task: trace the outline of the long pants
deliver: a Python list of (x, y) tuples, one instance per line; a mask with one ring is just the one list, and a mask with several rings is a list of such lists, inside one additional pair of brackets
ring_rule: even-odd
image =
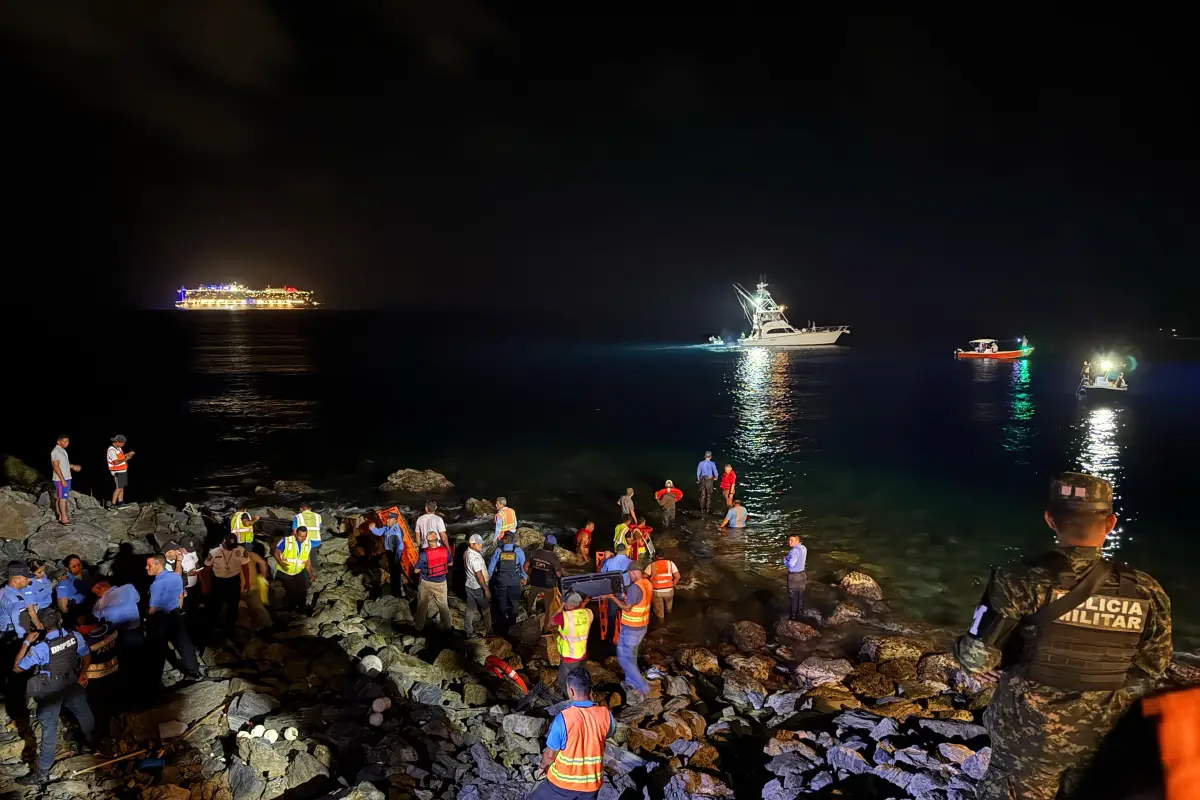
[[(89, 707), (92, 712), (95, 726), (102, 736), (107, 735), (110, 721), (115, 715), (125, 710), (122, 705), (127, 701), (127, 696), (120, 690), (122, 677), (119, 666), (117, 671), (105, 677), (90, 680), (85, 690)], [(137, 686), (130, 686), (127, 692), (138, 692)]]
[(550, 621), (561, 607), (561, 595), (558, 587), (531, 587), (526, 597), (526, 608), (529, 615), (533, 617), (539, 595), (543, 598), (543, 614), (542, 631), (546, 632), (551, 630)]
[(652, 610), (655, 617), (661, 621), (665, 620), (665, 615), (673, 610), (674, 589), (663, 592), (654, 591), (652, 595)]
[(30, 730), (30, 721), (26, 698), (25, 687), (32, 671), (13, 672), (11, 667), (20, 648), (20, 640), (12, 630), (3, 633), (3, 643), (0, 647), (0, 664), (11, 665), (4, 671), (5, 676), (0, 683), (4, 689), (4, 710), (17, 726), (22, 735)]
[(402, 566), (401, 558), (392, 551), (387, 551), (387, 558), (390, 586), (390, 592), (393, 596), (403, 598), (407, 597), (405, 586), (405, 578)]
[(464, 586), (467, 597), (466, 602), (465, 624), (466, 634), (469, 639), (474, 635), (474, 619), (482, 617), (485, 633), (490, 633), (492, 628), (492, 618), (490, 606), (482, 588), (473, 588)]
[(176, 656), (170, 660), (181, 671), (188, 675), (195, 675), (200, 671), (193, 643), (184, 628), (181, 611), (175, 610), (167, 613), (159, 612), (149, 615), (147, 622), (147, 631), (149, 652), (147, 661), (149, 672), (148, 677), (156, 687), (161, 688), (162, 673), (165, 661), (169, 658), (168, 645), (172, 646)]
[(285, 588), (285, 606), (288, 611), (303, 611), (306, 607), (310, 580), (306, 569), (294, 575), (290, 575), (281, 570), (276, 575)]
[(212, 629), (219, 629), (223, 627), (227, 634), (232, 634), (236, 627), (241, 596), (241, 580), (240, 576), (221, 578), (213, 576), (209, 598)]
[(787, 580), (787, 587), (789, 602), (789, 613), (790, 619), (795, 620), (799, 619), (804, 608), (804, 594), (807, 584), (807, 577), (805, 572), (789, 573)]
[(526, 798), (526, 800), (596, 800), (599, 795), (599, 790), (592, 792), (586, 792), (562, 789), (551, 782), (547, 779), (543, 779)]
[(650, 688), (648, 684), (641, 674), (637, 664), (637, 651), (647, 632), (647, 626), (633, 627), (622, 624), (617, 644), (617, 659), (624, 672), (626, 682), (644, 695), (648, 695)]
[(318, 568), (320, 563), (320, 546), (310, 546), (309, 561), (314, 569)]
[(424, 627), (430, 605), (434, 606), (431, 614), (438, 620), (439, 627), (445, 629), (451, 627), (451, 618), (447, 600), (448, 581), (437, 582), (425, 580), (420, 580), (417, 595), (417, 607), (414, 617), (414, 625), (417, 631), (421, 631)]
[(560, 664), (557, 671), (556, 684), (557, 689), (565, 696), (568, 688), (567, 682), (569, 673), (579, 667), (584, 666), (586, 659), (576, 660), (569, 660), (564, 658), (560, 660)]
[(54, 696), (38, 700), (36, 716), (41, 728), (40, 746), (37, 767), (39, 773), (48, 773), (53, 766), (56, 753), (58, 724), (61, 711), (64, 706), (74, 715), (86, 740), (90, 743), (95, 742), (95, 722), (87, 700), (87, 695), (83, 688), (75, 684)]
[(674, 526), (676, 510), (673, 506), (671, 509), (664, 508), (662, 512), (662, 523), (664, 528), (669, 528)]
[(704, 477), (700, 479), (699, 486), (699, 503), (700, 507), (703, 512), (708, 512), (710, 508), (711, 504), (713, 489), (713, 478)]
[(618, 623), (621, 612), (620, 608), (610, 600), (608, 603), (608, 632), (611, 632), (611, 640), (614, 644), (618, 643), (620, 627)]
[(520, 584), (509, 585), (497, 583), (492, 588), (493, 594), (496, 600), (497, 610), (497, 626), (500, 633), (506, 633), (515, 623), (521, 595), (522, 588)]

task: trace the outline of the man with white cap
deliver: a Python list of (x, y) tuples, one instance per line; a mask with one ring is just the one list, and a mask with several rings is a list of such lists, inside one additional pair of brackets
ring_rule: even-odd
[(586, 660), (587, 642), (593, 620), (593, 612), (585, 607), (584, 597), (576, 592), (569, 592), (564, 599), (561, 610), (551, 618), (551, 624), (557, 631), (557, 649), (560, 655), (560, 662), (557, 674), (556, 685), (560, 692), (567, 695), (567, 675), (576, 668), (583, 666)]
[(469, 546), (465, 553), (465, 589), (467, 594), (465, 620), (466, 635), (468, 639), (475, 638), (473, 625), (475, 617), (482, 616), (485, 634), (490, 632), (492, 627), (490, 604), (491, 596), (488, 583), (487, 565), (482, 555), (483, 539), (479, 534), (471, 534), (469, 541)]

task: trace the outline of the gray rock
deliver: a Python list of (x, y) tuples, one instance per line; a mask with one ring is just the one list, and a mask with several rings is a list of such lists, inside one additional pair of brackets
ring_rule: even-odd
[(949, 782), (947, 778), (939, 774), (924, 772), (920, 772), (913, 775), (906, 788), (909, 794), (918, 800), (933, 800), (941, 795), (933, 793), (946, 789)]
[(400, 613), (401, 599), (390, 595), (384, 595), (376, 599), (367, 601), (362, 608), (363, 617), (378, 617), (390, 621)]
[(774, 757), (767, 763), (766, 768), (769, 772), (781, 777), (803, 773), (814, 767), (818, 763), (805, 757), (799, 751), (788, 751)]
[[(29, 537), (30, 532), (25, 519), (39, 515), (35, 505), (0, 498), (0, 539), (22, 542)], [(28, 510), (28, 515), (22, 512)]]
[(960, 765), (976, 753), (964, 745), (946, 742), (938, 745), (937, 750), (940, 755), (947, 761), (954, 764)]
[(881, 765), (873, 768), (871, 773), (902, 789), (906, 789), (913, 778), (913, 773), (904, 770), (898, 767), (889, 765)]
[(860, 774), (871, 771), (871, 767), (862, 755), (854, 749), (845, 745), (838, 745), (828, 750), (826, 754), (826, 761), (833, 769), (844, 770), (852, 774)]
[(983, 747), (973, 755), (961, 762), (960, 767), (965, 775), (975, 780), (982, 780), (987, 771), (990, 761), (991, 747)]
[(986, 729), (976, 724), (953, 720), (939, 720), (921, 719), (918, 725), (946, 739), (960, 739), (964, 741), (968, 741), (978, 737), (987, 735)]
[(766, 690), (759, 682), (743, 674), (735, 672), (725, 672), (724, 677), (724, 684), (721, 696), (735, 706), (752, 708), (756, 710), (763, 707), (766, 697)]
[(895, 720), (890, 718), (884, 718), (872, 729), (868, 735), (872, 740), (877, 741), (899, 733), (899, 727)]
[(844, 624), (861, 619), (863, 615), (862, 611), (854, 604), (842, 602), (838, 604), (825, 620), (825, 624), (835, 626)]
[(847, 594), (875, 601), (882, 600), (883, 594), (879, 584), (870, 576), (861, 572), (851, 571), (842, 578), (839, 585)]
[(795, 800), (799, 795), (798, 790), (785, 788), (778, 779), (773, 779), (764, 786), (762, 792), (762, 800)]
[(167, 698), (165, 702), (156, 707), (129, 717), (135, 735), (146, 738), (156, 738), (158, 734), (158, 724), (174, 720), (190, 725), (199, 720), (225, 702), (230, 681), (203, 681), (189, 686)]
[(809, 782), (809, 792), (815, 793), (833, 783), (833, 776), (831, 772), (826, 770), (822, 770), (814, 775)]
[(788, 691), (775, 693), (766, 699), (766, 706), (772, 709), (776, 714), (783, 715), (789, 714), (795, 711), (798, 702), (803, 698), (805, 693), (801, 691)]
[(109, 546), (108, 535), (104, 530), (85, 522), (75, 521), (65, 527), (55, 521), (43, 525), (25, 541), (26, 549), (39, 558), (49, 561), (59, 562), (69, 554), (77, 554), (86, 562), (97, 564), (104, 558)]
[(247, 723), (264, 716), (279, 707), (280, 703), (276, 698), (250, 690), (234, 698), (227, 712), (227, 718), (229, 730), (236, 731), (244, 727)]
[(894, 751), (894, 758), (897, 763), (905, 764), (927, 770), (938, 770), (941, 766), (941, 761), (914, 744), (913, 745)]
[(509, 775), (507, 770), (496, 762), (482, 745), (477, 743), (470, 748), (469, 753), (482, 780), (488, 783), (506, 783), (509, 779)]
[(244, 760), (260, 774), (264, 774), (269, 778), (281, 777), (285, 775), (289, 765), (286, 751), (282, 745), (277, 748), (263, 738), (242, 738), (237, 740), (239, 755), (243, 755)]
[(821, 685), (840, 682), (853, 671), (853, 666), (847, 659), (830, 659), (814, 656), (806, 659), (794, 668), (794, 675), (810, 688), (814, 688)]
[(766, 632), (762, 625), (749, 621), (739, 621), (728, 626), (725, 632), (727, 638), (744, 653), (753, 653), (765, 647), (766, 641)]
[(452, 489), (454, 485), (442, 474), (429, 470), (421, 471), (407, 468), (391, 473), (379, 488), (384, 491), (405, 491), (420, 494), (439, 494)]
[(411, 685), (415, 682), (438, 684), (442, 683), (442, 675), (440, 669), (416, 656), (396, 651), (387, 667), (387, 673), (406, 681), (405, 685)]
[(548, 720), (517, 714), (507, 714), (503, 720), (502, 726), (505, 731), (526, 738), (535, 739), (543, 735), (548, 725)]
[(386, 800), (386, 795), (371, 784), (367, 782), (361, 782), (350, 791), (343, 800)]
[(840, 713), (833, 719), (833, 723), (840, 729), (873, 730), (880, 722), (882, 718), (878, 715), (862, 710), (855, 709)]
[(315, 758), (304, 750), (296, 753), (286, 771), (287, 789), (294, 790), (306, 785), (311, 781), (318, 781), (329, 778), (329, 771)]
[(692, 693), (692, 689), (686, 678), (680, 676), (668, 675), (663, 680), (663, 689), (668, 696), (675, 697), (689, 697)]
[(228, 767), (228, 781), (233, 800), (259, 800), (263, 793), (265, 785), (259, 778), (255, 770), (244, 764), (234, 761)]

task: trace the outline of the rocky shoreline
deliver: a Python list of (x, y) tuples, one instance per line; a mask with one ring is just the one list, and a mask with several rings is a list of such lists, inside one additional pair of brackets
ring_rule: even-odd
[[(204, 649), (205, 680), (178, 684), (165, 705), (115, 721), (116, 756), (146, 750), (144, 755), (77, 775), (107, 759), (92, 755), (72, 756), (57, 763), (44, 797), (136, 797), (157, 800), (267, 800), (278, 797), (506, 799), (520, 799), (530, 790), (553, 707), (557, 651), (532, 620), (518, 627), (515, 645), (499, 637), (467, 642), (461, 634), (465, 605), (451, 593), (454, 631), (416, 633), (409, 604), (391, 596), (374, 597), (369, 574), (348, 537), (360, 526), (363, 509), (313, 506), (326, 517), (322, 561), (312, 588), (312, 613)], [(909, 624), (888, 610), (878, 583), (860, 571), (810, 578), (808, 622), (781, 621), (770, 629), (750, 620), (732, 622), (719, 640), (682, 646), (651, 636), (641, 651), (653, 692), (639, 705), (625, 704), (612, 651), (595, 642), (588, 652), (596, 701), (611, 706), (618, 724), (605, 756), (607, 778), (600, 797), (695, 798), (760, 797), (783, 800), (818, 791), (848, 797), (910, 797), (927, 800), (973, 797), (991, 754), (979, 718), (992, 689), (965, 673), (948, 653), (950, 633)], [(144, 555), (181, 536), (210, 541), (224, 530), (234, 498), (215, 498), (177, 508), (161, 502), (108, 511), (90, 497), (72, 494), (72, 526), (58, 526), (48, 500), (12, 487), (0, 489), (0, 549), (5, 559), (80, 555), (103, 574), (118, 568), (123, 554)], [(0, 792), (28, 770), (29, 749), (8, 718), (0, 719)], [(482, 668), (488, 654), (505, 659), (536, 690), (526, 697)], [(486, 503), (441, 506), (460, 539), (488, 511)], [(253, 512), (283, 528), (289, 522), (299, 498), (277, 495)], [(1177, 682), (1195, 682), (1200, 671), (1183, 659), (1171, 671)], [(524, 526), (521, 544), (541, 542), (542, 531)], [(163, 765), (149, 768), (139, 760), (162, 750)], [(173, 723), (183, 734), (161, 739), (161, 723)], [(168, 685), (183, 678), (172, 670), (164, 679)]]

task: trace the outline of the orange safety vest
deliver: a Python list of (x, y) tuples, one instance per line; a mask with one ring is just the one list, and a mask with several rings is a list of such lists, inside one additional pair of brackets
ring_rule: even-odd
[(569, 706), (560, 713), (566, 728), (566, 745), (557, 754), (547, 773), (549, 782), (564, 790), (578, 792), (598, 792), (602, 784), (604, 748), (612, 721), (612, 715), (607, 707), (592, 705), (588, 706)]
[(1200, 795), (1200, 738), (1197, 734), (1197, 719), (1200, 715), (1200, 688), (1192, 688), (1144, 699), (1142, 703), (1143, 717), (1159, 717), (1158, 734), (1159, 755), (1163, 768), (1164, 795), (1168, 800), (1193, 800)]
[(621, 612), (620, 617), (621, 624), (632, 628), (646, 627), (649, 622), (651, 599), (651, 583), (643, 577), (634, 584), (641, 590), (641, 597), (638, 603)]
[(506, 506), (497, 513), (494, 520), (498, 519), (501, 523), (500, 532), (502, 534), (508, 531), (515, 530), (517, 523), (515, 511), (511, 508)]
[(678, 574), (678, 569), (672, 561), (664, 559), (653, 561), (646, 569), (652, 586), (655, 591), (667, 591), (674, 588), (674, 575)]
[(107, 465), (109, 471), (114, 473), (127, 471), (127, 463), (122, 448), (111, 445), (106, 454)]

